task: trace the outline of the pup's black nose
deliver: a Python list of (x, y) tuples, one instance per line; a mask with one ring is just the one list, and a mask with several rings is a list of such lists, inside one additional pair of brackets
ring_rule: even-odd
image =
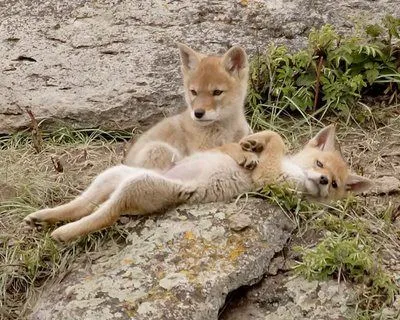
[(201, 119), (204, 115), (205, 114), (205, 110), (203, 109), (196, 109), (194, 112), (194, 114), (197, 119)]
[(318, 182), (322, 185), (327, 185), (329, 182), (328, 178), (325, 176), (323, 174), (320, 178), (320, 182)]

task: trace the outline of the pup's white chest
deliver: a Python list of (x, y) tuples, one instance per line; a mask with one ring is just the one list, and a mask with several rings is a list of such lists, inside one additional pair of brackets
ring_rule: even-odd
[(194, 180), (198, 182), (201, 180), (207, 181), (213, 175), (219, 172), (228, 172), (233, 170), (237, 170), (237, 165), (235, 161), (227, 155), (222, 153), (214, 152), (203, 152), (188, 157), (179, 162), (164, 175), (169, 178), (183, 180), (183, 181)]
[(293, 161), (290, 157), (286, 157), (283, 159), (282, 166), (282, 170), (285, 176), (291, 180), (297, 181), (298, 182), (302, 182), (306, 179), (306, 175), (303, 169), (295, 163)]

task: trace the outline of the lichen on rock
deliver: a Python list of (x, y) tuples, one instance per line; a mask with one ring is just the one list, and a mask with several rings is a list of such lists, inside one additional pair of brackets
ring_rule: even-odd
[[(89, 268), (82, 266), (70, 274), (58, 285), (48, 288), (42, 295), (30, 319), (148, 319), (216, 319), (228, 293), (244, 285), (250, 285), (258, 281), (267, 270), (271, 260), (285, 245), (294, 227), (284, 213), (262, 200), (251, 199), (244, 202), (226, 204), (214, 203), (195, 206), (183, 206), (158, 216), (151, 216), (143, 226), (131, 234), (128, 245), (114, 256), (96, 260)], [(230, 229), (229, 217), (237, 210), (240, 205), (243, 214), (250, 218), (251, 224), (239, 233)]]

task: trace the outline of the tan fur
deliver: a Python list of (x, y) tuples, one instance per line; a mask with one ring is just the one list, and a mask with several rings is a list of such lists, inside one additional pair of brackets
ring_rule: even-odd
[[(83, 194), (69, 203), (52, 209), (44, 209), (28, 215), (24, 220), (31, 225), (47, 222), (53, 223), (57, 221), (76, 220), (55, 230), (52, 235), (56, 240), (67, 241), (111, 225), (123, 214), (146, 214), (164, 211), (169, 207), (185, 203), (197, 203), (229, 200), (242, 193), (252, 191), (263, 185), (276, 182), (282, 175), (297, 183), (300, 190), (309, 195), (321, 199), (337, 198), (343, 196), (350, 190), (361, 191), (370, 186), (370, 182), (364, 178), (349, 174), (346, 166), (340, 155), (329, 147), (327, 141), (334, 136), (334, 129), (330, 127), (324, 129), (306, 145), (304, 149), (292, 157), (285, 156), (285, 146), (283, 140), (277, 133), (266, 131), (250, 135), (237, 143), (232, 143), (204, 152), (196, 153), (178, 162), (171, 168), (161, 173), (142, 168), (134, 168), (123, 165), (111, 168), (100, 174)], [(340, 185), (334, 190), (326, 185), (319, 187), (315, 182), (322, 174), (329, 175), (329, 179), (335, 178)], [(317, 159), (326, 163), (326, 169), (322, 171), (314, 168)]]
[(286, 151), (285, 145), (280, 135), (275, 132), (269, 131), (262, 131), (262, 132), (250, 135), (241, 141), (240, 144), (245, 151), (251, 151), (259, 153), (258, 165), (255, 168), (252, 173), (252, 180), (255, 188), (257, 188), (276, 182), (282, 174), (282, 164)]
[[(181, 67), (184, 81), (185, 97), (187, 104), (187, 110), (177, 115), (165, 119), (143, 134), (130, 149), (124, 161), (125, 165), (154, 169), (164, 170), (170, 168), (175, 163), (189, 155), (231, 142), (236, 142), (251, 132), (244, 115), (244, 101), (246, 96), (248, 76), (248, 63), (246, 53), (240, 47), (233, 47), (222, 56), (205, 56), (180, 43)], [(194, 114), (200, 110), (205, 112), (203, 117), (199, 119)]]
[[(33, 226), (44, 222), (49, 223), (71, 220), (75, 221), (57, 229), (51, 234), (55, 238), (64, 242), (111, 225), (118, 219), (121, 214), (145, 214), (163, 211), (169, 207), (183, 203), (197, 203), (228, 200), (244, 192), (255, 189), (252, 177), (253, 172), (243, 167), (252, 168), (257, 164), (259, 156), (250, 149), (246, 152), (239, 143), (231, 143), (212, 150), (194, 154), (176, 163), (174, 167), (161, 173), (148, 169), (131, 167), (122, 165), (111, 168), (99, 175), (82, 195), (70, 202), (55, 208), (40, 210), (29, 215), (24, 219), (26, 223)], [(259, 158), (272, 159), (277, 150), (265, 147)], [(250, 136), (258, 139), (258, 144), (269, 142), (269, 135), (263, 132)], [(277, 174), (280, 170), (275, 170)], [(275, 135), (280, 139), (279, 135)]]
[(331, 125), (322, 129), (315, 137), (310, 140), (302, 150), (293, 156), (285, 157), (282, 166), (282, 170), (289, 179), (298, 183), (298, 187), (302, 192), (311, 197), (323, 201), (343, 198), (349, 192), (359, 193), (368, 189), (372, 186), (372, 182), (368, 179), (351, 173), (336, 144), (335, 131), (335, 126)]

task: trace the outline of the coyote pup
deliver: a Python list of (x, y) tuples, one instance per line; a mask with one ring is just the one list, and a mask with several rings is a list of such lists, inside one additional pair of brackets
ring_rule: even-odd
[(341, 155), (335, 148), (335, 130), (332, 125), (323, 129), (299, 152), (292, 156), (286, 156), (284, 142), (278, 134), (270, 131), (263, 131), (246, 137), (239, 143), (232, 143), (204, 152), (197, 153), (178, 162), (174, 167), (160, 174), (152, 170), (121, 165), (109, 169), (98, 176), (83, 194), (70, 202), (55, 208), (39, 210), (27, 216), (23, 221), (33, 226), (45, 222), (51, 223), (68, 220), (76, 220), (53, 231), (52, 236), (59, 241), (68, 241), (89, 233), (109, 226), (115, 222), (121, 214), (146, 214), (160, 212), (170, 207), (185, 203), (197, 203), (229, 200), (242, 193), (252, 191), (266, 184), (278, 182), (283, 178), (294, 182), (298, 189), (305, 194), (320, 200), (336, 199), (345, 196), (348, 191), (361, 192), (370, 187), (371, 183), (368, 179), (350, 173)]
[(191, 154), (232, 142), (236, 142), (252, 132), (244, 116), (244, 101), (246, 96), (249, 70), (247, 55), (241, 47), (234, 47), (230, 49), (222, 56), (206, 56), (195, 51), (183, 44), (178, 44), (181, 60), (181, 67), (184, 83), (185, 98), (188, 107), (186, 111), (174, 116), (164, 119), (142, 135), (133, 145), (125, 158), (124, 163), (129, 166), (163, 170), (171, 168), (174, 163)]

